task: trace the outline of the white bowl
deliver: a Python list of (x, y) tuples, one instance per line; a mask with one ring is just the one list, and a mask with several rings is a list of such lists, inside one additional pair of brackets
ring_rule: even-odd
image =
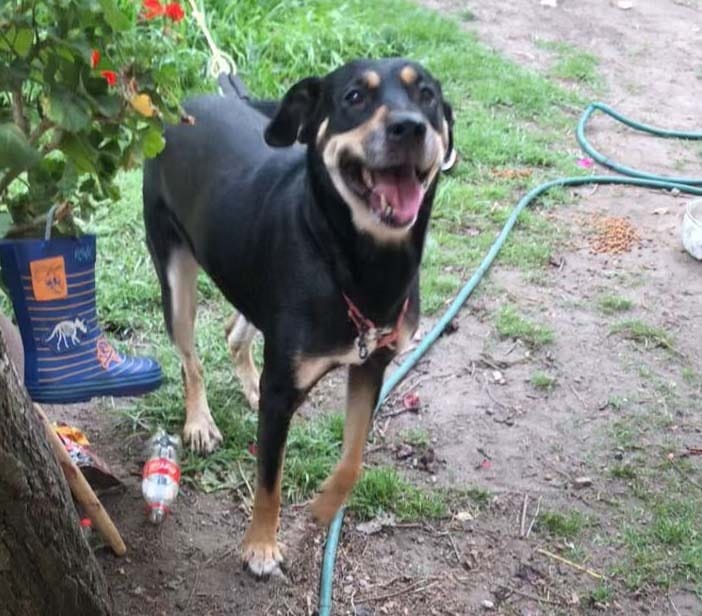
[(702, 199), (696, 199), (691, 201), (687, 204), (685, 213), (682, 224), (681, 233), (683, 246), (690, 255), (699, 260), (702, 260)]

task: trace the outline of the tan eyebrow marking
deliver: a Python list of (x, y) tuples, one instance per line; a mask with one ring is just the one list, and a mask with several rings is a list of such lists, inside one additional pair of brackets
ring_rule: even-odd
[(406, 85), (410, 85), (414, 83), (417, 79), (418, 75), (416, 70), (411, 66), (407, 65), (401, 70), (400, 74), (400, 78)]
[(381, 79), (379, 74), (376, 71), (370, 70), (364, 73), (363, 77), (367, 86), (370, 88), (376, 88), (380, 85)]

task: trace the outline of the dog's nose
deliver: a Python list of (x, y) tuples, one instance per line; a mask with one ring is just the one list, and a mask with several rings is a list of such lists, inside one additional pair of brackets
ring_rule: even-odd
[(420, 114), (406, 112), (393, 114), (390, 118), (386, 130), (388, 138), (392, 141), (397, 142), (406, 142), (423, 139), (426, 133), (426, 123)]

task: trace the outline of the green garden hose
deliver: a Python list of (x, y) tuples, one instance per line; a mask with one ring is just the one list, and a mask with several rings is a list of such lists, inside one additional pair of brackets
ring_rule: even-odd
[[(694, 140), (702, 140), (702, 132), (687, 132), (663, 130), (634, 121), (620, 114), (604, 103), (595, 102), (590, 104), (581, 116), (576, 133), (578, 141), (584, 152), (597, 162), (623, 175), (620, 176), (588, 176), (560, 178), (537, 186), (521, 198), (511, 213), (499, 235), (478, 267), (441, 318), (421, 341), (417, 347), (387, 379), (381, 391), (378, 404), (374, 411), (374, 416), (390, 393), (415, 365), (441, 335), (482, 279), (503, 246), (522, 211), (542, 194), (555, 187), (572, 187), (592, 184), (605, 185), (625, 185), (666, 190), (677, 190), (682, 193), (702, 196), (702, 178), (669, 177), (656, 175), (621, 165), (601, 154), (590, 144), (585, 135), (586, 126), (593, 113), (599, 110), (632, 129), (658, 137)], [(328, 530), (320, 577), (319, 616), (330, 616), (332, 605), (332, 593), (335, 559), (344, 517), (344, 508), (334, 518)]]

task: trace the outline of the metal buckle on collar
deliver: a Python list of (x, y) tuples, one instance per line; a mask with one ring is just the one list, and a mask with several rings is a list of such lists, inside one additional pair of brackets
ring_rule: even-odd
[(383, 348), (393, 348), (397, 342), (399, 335), (399, 329), (403, 321), (409, 302), (409, 298), (406, 299), (403, 306), (395, 326), (391, 328), (378, 329), (373, 321), (365, 317), (363, 314), (347, 295), (342, 293), (348, 307), (348, 314), (349, 318), (356, 328), (358, 334), (356, 343), (361, 361), (365, 361), (368, 357), (370, 353), (369, 349), (370, 345), (370, 335), (372, 331), (375, 343), (374, 351)]

